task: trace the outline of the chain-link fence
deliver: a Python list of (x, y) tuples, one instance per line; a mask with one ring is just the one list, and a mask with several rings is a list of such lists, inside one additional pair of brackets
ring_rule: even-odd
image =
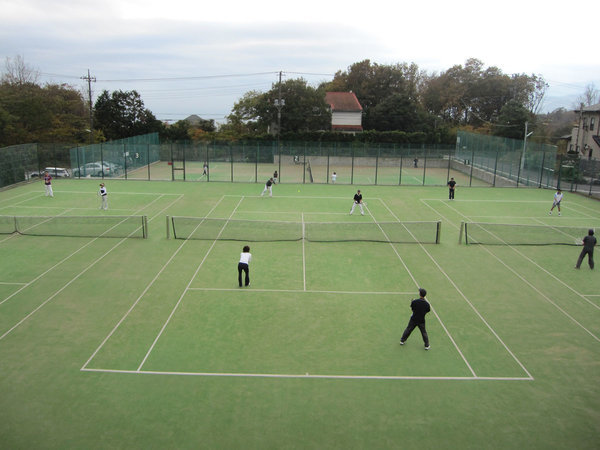
[(555, 175), (557, 148), (556, 146), (520, 140), (471, 133), (459, 131), (457, 137), (455, 160), (462, 161), (471, 168), (478, 178), (486, 180), (493, 186), (519, 186), (550, 187), (555, 186)]
[(278, 182), (368, 185), (417, 185), (444, 186), (451, 177), (461, 186), (530, 187), (560, 188), (600, 197), (600, 162), (557, 155), (555, 146), (463, 132), (458, 132), (456, 145), (412, 145), (345, 142), (244, 142), (158, 143), (158, 135), (154, 134), (94, 145), (28, 144), (0, 149), (0, 187), (34, 179), (47, 170), (55, 177), (88, 178), (118, 178), (144, 180), (247, 182), (263, 183), (277, 172)]

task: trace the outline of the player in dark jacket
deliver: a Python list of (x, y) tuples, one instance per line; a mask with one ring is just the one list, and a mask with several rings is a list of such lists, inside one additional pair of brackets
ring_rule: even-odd
[(598, 241), (594, 235), (594, 231), (595, 230), (591, 229), (588, 231), (588, 235), (583, 238), (583, 248), (580, 254), (575, 267), (577, 269), (579, 269), (584, 258), (587, 253), (588, 256), (588, 262), (591, 270), (594, 268), (594, 264), (593, 255), (594, 247)]
[(350, 215), (352, 215), (354, 211), (356, 206), (358, 205), (361, 211), (361, 215), (364, 215), (363, 203), (362, 199), (362, 195), (360, 190), (358, 190), (353, 199), (353, 204), (350, 211)]
[(429, 350), (430, 348), (429, 340), (425, 325), (425, 316), (430, 310), (430, 305), (425, 298), (427, 293), (425, 289), (421, 288), (419, 290), (420, 298), (412, 300), (411, 307), (413, 313), (403, 334), (400, 341), (400, 345), (403, 345), (413, 331), (415, 327), (419, 327), (425, 346), (425, 350)]
[(447, 185), (449, 189), (449, 199), (454, 199), (455, 190), (456, 184), (456, 182), (453, 177), (447, 183)]
[(272, 197), (272, 192), (273, 178), (270, 178), (265, 184), (265, 186), (261, 194), (261, 198), (267, 192), (268, 192), (270, 197)]

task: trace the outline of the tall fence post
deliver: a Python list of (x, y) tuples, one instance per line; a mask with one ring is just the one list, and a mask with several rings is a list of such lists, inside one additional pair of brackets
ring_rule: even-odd
[(497, 148), (496, 152), (494, 168), (494, 173), (492, 186), (495, 187), (496, 178), (497, 174), (497, 167), (498, 163), (499, 149)]
[(351, 184), (355, 184), (353, 182), (354, 169), (354, 165), (355, 149), (353, 145), (352, 145), (351, 170)]
[(381, 145), (379, 142), (378, 146), (376, 158), (375, 178), (375, 185), (377, 185), (378, 175), (378, 170), (379, 160)]
[[(400, 151), (400, 162), (399, 179), (399, 183), (397, 184), (401, 185), (402, 183), (402, 173), (403, 159), (402, 148)], [(395, 144), (394, 145), (395, 147)]]
[(470, 163), (471, 167), (470, 174), (469, 186), (472, 186), (473, 168), (474, 166), (474, 155), (475, 149), (473, 145), (472, 151)]

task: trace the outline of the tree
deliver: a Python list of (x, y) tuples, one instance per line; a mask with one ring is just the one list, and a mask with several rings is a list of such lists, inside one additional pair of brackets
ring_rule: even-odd
[(161, 139), (168, 141), (185, 141), (190, 139), (190, 124), (185, 120), (180, 120), (172, 125), (166, 126), (163, 130), (161, 134)]
[(401, 94), (395, 94), (373, 107), (370, 114), (370, 121), (377, 124), (377, 130), (382, 131), (403, 131), (407, 132), (424, 131), (427, 125), (427, 114), (419, 103)]
[(510, 76), (505, 74), (497, 67), (484, 68), (482, 61), (471, 58), (466, 61), (464, 65), (455, 65), (438, 76), (433, 76), (427, 80), (423, 96), (424, 104), (428, 111), (456, 124), (469, 125), (475, 127), (488, 127), (497, 121), (503, 107), (510, 102), (517, 102), (532, 114), (536, 114), (541, 106), (548, 85), (541, 76), (520, 74)]
[(579, 109), (582, 103), (585, 106), (589, 106), (593, 105), (597, 103), (600, 96), (599, 91), (595, 87), (594, 83), (591, 83), (586, 86), (584, 93), (578, 97), (575, 104), (573, 109)]
[(297, 132), (326, 130), (330, 128), (331, 120), (331, 114), (328, 106), (325, 102), (325, 93), (323, 89), (310, 87), (305, 79), (300, 78), (287, 80), (280, 85), (276, 82), (267, 94), (256, 91), (247, 92), (234, 106), (232, 112), (228, 117), (228, 123), (226, 129), (233, 129), (241, 133), (265, 133), (276, 129), (278, 122), (278, 111), (275, 103), (281, 92), (281, 98), (285, 103), (281, 110), (281, 132)]
[[(416, 64), (405, 64), (383, 65), (372, 63), (369, 59), (350, 65), (346, 72), (338, 71), (331, 82), (323, 86), (327, 91), (354, 92), (362, 105), (364, 114), (363, 127), (367, 129), (382, 130), (389, 126), (389, 123), (382, 125), (370, 115), (380, 103), (388, 101), (392, 96), (403, 96), (407, 102), (414, 103), (419, 101), (422, 84), (426, 78), (424, 72), (420, 71)], [(377, 117), (382, 117), (378, 112)]]
[(80, 92), (68, 85), (49, 84), (43, 87), (31, 83), (11, 84), (5, 82), (0, 84), (0, 144), (7, 145), (36, 142), (66, 142), (73, 143), (84, 142), (89, 135), (85, 131), (87, 125), (86, 118), (85, 104)]
[(111, 95), (105, 89), (98, 98), (95, 104), (94, 111), (94, 125), (103, 132), (106, 138), (110, 140), (120, 139), (133, 136), (155, 132), (162, 132), (163, 125), (153, 114), (150, 110), (144, 108), (144, 104), (139, 94), (136, 90), (130, 91), (114, 91)]
[(227, 129), (230, 129), (240, 134), (251, 133), (263, 133), (267, 132), (269, 126), (268, 109), (268, 105), (269, 99), (268, 94), (257, 91), (249, 91), (237, 102), (235, 103), (231, 113), (228, 117)]
[(502, 107), (497, 123), (494, 128), (494, 135), (517, 139), (524, 139), (525, 122), (529, 122), (528, 129), (530, 130), (534, 129), (535, 123), (535, 117), (517, 100), (512, 100)]
[(0, 82), (12, 85), (38, 84), (39, 72), (26, 64), (23, 57), (18, 55), (14, 58), (7, 57), (5, 61), (5, 71), (2, 76)]

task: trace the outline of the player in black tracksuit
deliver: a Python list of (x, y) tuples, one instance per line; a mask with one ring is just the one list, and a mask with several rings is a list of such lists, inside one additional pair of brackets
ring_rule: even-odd
[(583, 248), (580, 254), (575, 267), (577, 269), (579, 269), (584, 258), (587, 253), (588, 256), (588, 262), (591, 270), (594, 268), (594, 264), (593, 255), (594, 247), (598, 241), (594, 235), (594, 231), (595, 230), (591, 229), (588, 231), (588, 235), (583, 238)]
[(449, 199), (454, 199), (454, 197), (456, 182), (453, 177), (448, 182), (447, 184), (449, 189)]
[(352, 215), (355, 209), (356, 205), (358, 205), (361, 211), (361, 215), (364, 215), (364, 212), (362, 199), (362, 195), (360, 190), (358, 190), (353, 199), (353, 204), (350, 211), (350, 215)]
[(413, 313), (405, 330), (400, 340), (400, 344), (403, 345), (416, 326), (420, 329), (426, 350), (430, 348), (428, 336), (425, 325), (425, 316), (430, 310), (430, 305), (425, 298), (427, 293), (425, 289), (421, 288), (419, 290), (420, 298), (412, 300), (411, 307)]
[(273, 178), (270, 178), (265, 184), (265, 186), (261, 194), (261, 198), (267, 192), (269, 192), (269, 196), (272, 197), (272, 192)]

